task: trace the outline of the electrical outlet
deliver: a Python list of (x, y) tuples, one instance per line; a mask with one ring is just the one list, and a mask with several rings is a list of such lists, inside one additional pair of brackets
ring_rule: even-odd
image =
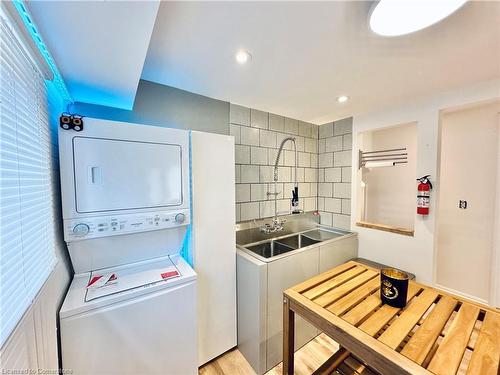
[(466, 209), (467, 207), (467, 201), (465, 200), (459, 200), (459, 208), (462, 209)]

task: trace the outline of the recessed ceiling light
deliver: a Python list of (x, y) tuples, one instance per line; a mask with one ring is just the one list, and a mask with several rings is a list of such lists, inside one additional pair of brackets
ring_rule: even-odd
[(396, 36), (408, 34), (423, 29), (440, 21), (450, 15), (461, 7), (467, 0), (381, 0), (372, 7), (369, 21), (371, 29), (377, 34), (384, 36)]
[(239, 64), (244, 64), (251, 60), (252, 56), (251, 55), (248, 51), (244, 50), (239, 50), (236, 54), (235, 56), (236, 60)]
[(343, 103), (347, 102), (350, 98), (347, 96), (343, 95), (336, 98), (337, 102), (342, 103)]

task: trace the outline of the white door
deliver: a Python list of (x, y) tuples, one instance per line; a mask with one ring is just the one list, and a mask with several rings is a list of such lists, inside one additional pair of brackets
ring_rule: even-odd
[(76, 208), (79, 213), (101, 212), (119, 210), (175, 206), (181, 205), (184, 199), (190, 199), (182, 196), (182, 151), (180, 145), (81, 137), (74, 137), (73, 144), (76, 197)]
[(499, 231), (495, 226), (495, 205), (498, 188), (497, 179), (499, 144), (499, 129), (497, 117), (499, 105), (495, 103), (444, 114), (441, 120), (441, 153), (439, 187), (439, 205), (437, 221), (437, 234), (436, 283), (440, 286), (487, 303), (492, 303), (491, 296), (494, 289), (492, 282), (492, 264), (495, 260), (494, 251), (495, 233)]

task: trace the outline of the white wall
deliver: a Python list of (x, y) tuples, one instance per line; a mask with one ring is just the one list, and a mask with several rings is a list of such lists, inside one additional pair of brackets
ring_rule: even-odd
[[(429, 174), (434, 185), (434, 190), (431, 194), (431, 206), (430, 213), (426, 218), (415, 214), (414, 221), (415, 236), (411, 237), (367, 228), (355, 227), (355, 218), (352, 218), (352, 228), (359, 233), (359, 256), (407, 270), (415, 273), (420, 282), (433, 283), (434, 277), (435, 253), (434, 249), (435, 235), (435, 218), (436, 192), (439, 188), (439, 183), (436, 179), (438, 175), (438, 140), (440, 111), (473, 103), (485, 101), (500, 97), (500, 80), (494, 81), (482, 82), (475, 85), (414, 100), (410, 103), (386, 110), (354, 116), (353, 127), (353, 165), (357, 165), (358, 157), (358, 148), (357, 139), (360, 132), (406, 123), (417, 122), (417, 154), (416, 177)], [(352, 212), (358, 212), (357, 182), (352, 185)], [(357, 172), (354, 168), (352, 178), (357, 181)]]
[(363, 168), (360, 172), (364, 186), (365, 193), (360, 196), (360, 206), (362, 206), (361, 199), (365, 198), (364, 207), (364, 217), (359, 213), (357, 219), (371, 223), (382, 224), (409, 229), (413, 229), (414, 221), (414, 209), (415, 193), (414, 195), (416, 160), (416, 149), (417, 145), (416, 138), (417, 133), (416, 122), (362, 133), (358, 142), (363, 144), (362, 150), (366, 152), (391, 149), (406, 148), (407, 158), (407, 164), (397, 164), (393, 167), (375, 168)]

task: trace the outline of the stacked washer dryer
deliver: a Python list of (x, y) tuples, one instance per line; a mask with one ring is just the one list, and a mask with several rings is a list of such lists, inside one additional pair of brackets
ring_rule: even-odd
[(62, 368), (76, 374), (197, 374), (197, 318), (196, 273), (180, 255), (190, 218), (189, 131), (120, 123), (86, 118), (83, 131), (60, 130), (59, 139), (64, 233), (75, 274), (60, 313)]

